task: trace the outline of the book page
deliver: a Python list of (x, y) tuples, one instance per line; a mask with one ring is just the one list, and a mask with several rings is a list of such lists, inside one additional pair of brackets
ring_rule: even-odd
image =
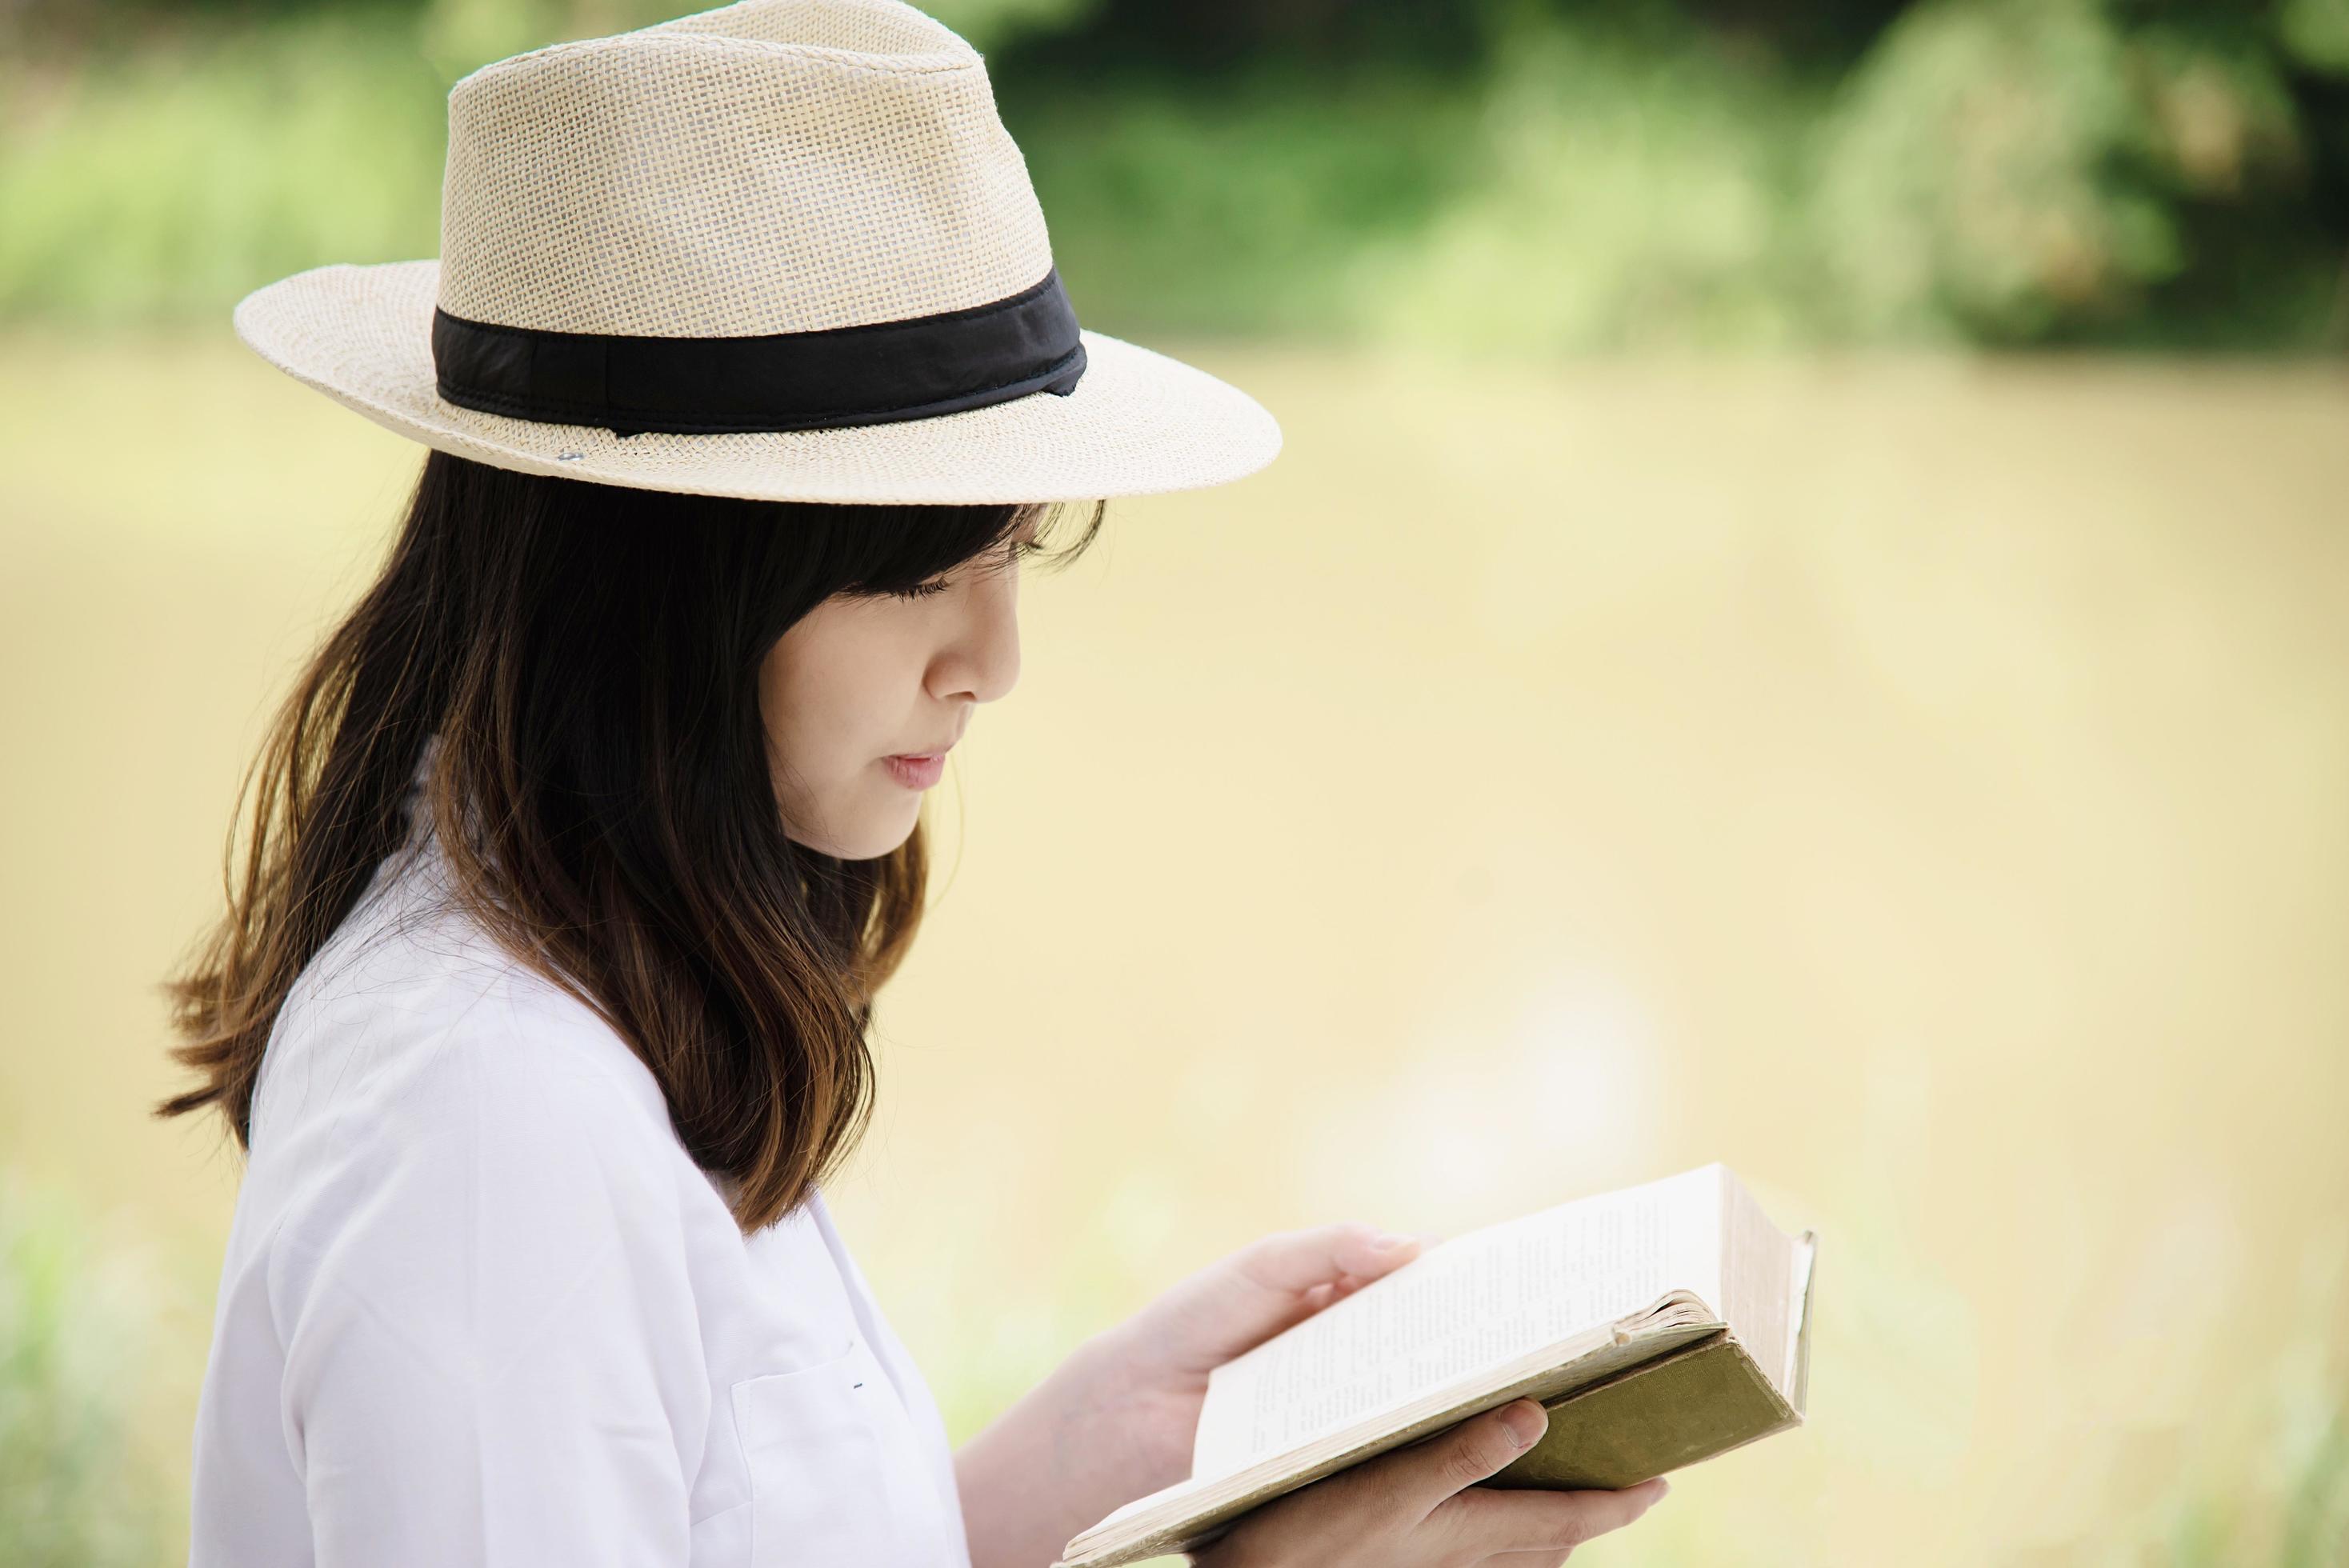
[(1212, 1372), (1195, 1443), (1193, 1480), (1226, 1474), (1380, 1411), (1396, 1408), (1466, 1377), (1643, 1308), (1673, 1288), (1692, 1291), (1720, 1310), (1722, 1168), (1715, 1164), (1633, 1189), (1578, 1201), (1447, 1239), (1420, 1257)]
[(1797, 1243), (1772, 1222), (1744, 1184), (1724, 1171), (1724, 1222), (1723, 1228), (1723, 1301), (1718, 1304), (1734, 1332), (1747, 1345), (1764, 1372), (1784, 1396), (1790, 1388), (1792, 1337), (1788, 1331)]
[(1192, 1490), (1199, 1484), (1198, 1478), (1195, 1477), (1177, 1482), (1133, 1501), (1114, 1510), (1081, 1534), (1090, 1536), (1109, 1531), (1122, 1521), (1165, 1503), (1177, 1495)]

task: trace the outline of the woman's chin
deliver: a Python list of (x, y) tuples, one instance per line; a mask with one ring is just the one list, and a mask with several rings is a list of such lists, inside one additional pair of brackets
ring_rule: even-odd
[(886, 795), (862, 800), (862, 810), (835, 810), (828, 814), (824, 831), (816, 831), (786, 814), (785, 836), (796, 844), (845, 861), (879, 859), (895, 851), (906, 842), (918, 826), (924, 794), (892, 785)]
[(919, 820), (920, 797), (916, 796), (911, 802), (894, 812), (875, 814), (875, 820), (869, 830), (855, 835), (849, 847), (833, 852), (843, 860), (874, 860), (891, 854), (904, 845), (912, 835)]

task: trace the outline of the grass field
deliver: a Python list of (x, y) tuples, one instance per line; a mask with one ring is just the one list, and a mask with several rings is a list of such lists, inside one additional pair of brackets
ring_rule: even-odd
[[(1720, 1157), (1745, 1174), (1781, 1222), (1822, 1233), (1810, 1425), (1678, 1477), (1671, 1501), (1577, 1563), (2337, 1563), (2349, 1546), (2349, 375), (2333, 368), (2082, 360), (1587, 364), (1551, 372), (1195, 346), (1283, 419), (1288, 447), (1270, 470), (1226, 490), (1113, 503), (1108, 537), (1070, 573), (1030, 580), (1021, 687), (980, 716), (932, 808), (944, 852), (930, 925), (883, 1006), (881, 1120), (835, 1204), (867, 1271), (962, 1436), (1081, 1337), (1260, 1230), (1349, 1216), (1444, 1232)], [(420, 452), (264, 367), (221, 330), (200, 338), (0, 337), (0, 1157), (39, 1203), (0, 1301), (64, 1301), (72, 1371), (127, 1412), (171, 1545), (235, 1170), (212, 1129), (145, 1119), (168, 1074), (154, 982), (212, 907), (231, 791), (270, 700), (378, 552)], [(36, 1508), (76, 1508), (75, 1453), (0, 1423), (0, 1546)]]

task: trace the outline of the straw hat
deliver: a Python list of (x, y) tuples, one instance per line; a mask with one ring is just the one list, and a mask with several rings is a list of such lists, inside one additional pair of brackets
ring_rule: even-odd
[(1271, 414), (1241, 390), (1169, 356), (1080, 327), (1058, 274), (1024, 160), (1000, 122), (981, 55), (943, 25), (898, 0), (743, 0), (629, 33), (539, 48), (477, 69), (451, 88), (439, 260), (317, 267), (257, 289), (234, 309), (236, 333), (268, 361), (378, 423), (429, 446), (502, 468), (664, 490), (836, 502), (1061, 501), (1189, 489), (1237, 480), (1272, 460), (1282, 438)]

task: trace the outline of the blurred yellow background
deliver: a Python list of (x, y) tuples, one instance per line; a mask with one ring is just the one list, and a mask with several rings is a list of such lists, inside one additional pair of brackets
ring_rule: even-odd
[[(979, 717), (929, 808), (940, 851), (929, 923), (879, 1009), (879, 1119), (834, 1206), (960, 1439), (1091, 1333), (1263, 1231), (1351, 1217), (1444, 1233), (1721, 1159), (1821, 1247), (1808, 1426), (1683, 1472), (1669, 1502), (1577, 1563), (2349, 1565), (2349, 0), (935, 0), (980, 49), (1084, 325), (1197, 362), (1261, 397), (1288, 432), (1272, 468), (1222, 490), (1116, 501), (1090, 556), (1028, 581), (1020, 687)], [(690, 10), (661, 0), (18, 0), (0, 5), (0, 1565), (104, 1568), (184, 1560), (188, 1442), (238, 1166), (213, 1126), (146, 1116), (173, 1087), (158, 982), (215, 910), (231, 799), (271, 707), (385, 548), (422, 452), (273, 371), (232, 337), (234, 300), (304, 267), (434, 253), (448, 85), (491, 59)]]
[[(1746, 1176), (1780, 1223), (1822, 1233), (1809, 1425), (1689, 1471), (1649, 1520), (1577, 1555), (1596, 1563), (2337, 1562), (2349, 1447), (2349, 376), (2328, 366), (1875, 357), (1756, 365), (1645, 359), (1536, 370), (1198, 343), (1168, 346), (1260, 396), (1288, 431), (1274, 467), (1224, 490), (1118, 501), (1092, 555), (1024, 587), (1025, 674), (976, 724), (930, 809), (941, 851), (930, 923), (881, 1007), (881, 1114), (835, 1205), (875, 1285), (963, 1438), (1085, 1336), (1260, 1231), (1350, 1216), (1446, 1233), (1720, 1157)], [(85, 1288), (164, 1498), (179, 1498), (235, 1170), (212, 1126), (144, 1118), (169, 1086), (156, 979), (212, 910), (233, 788), (270, 701), (374, 562), (422, 452), (280, 377), (220, 334), (121, 341), (19, 331), (0, 352), (0, 703), (8, 1015), (0, 1063), (0, 1142), (19, 1183), (64, 1204), (100, 1279)]]

